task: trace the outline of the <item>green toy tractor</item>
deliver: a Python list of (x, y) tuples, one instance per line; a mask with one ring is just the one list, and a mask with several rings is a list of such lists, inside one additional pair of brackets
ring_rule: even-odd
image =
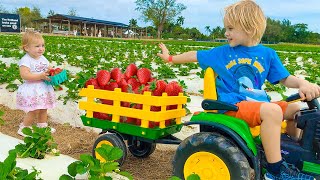
[[(262, 179), (264, 172), (264, 168), (266, 164), (266, 160), (260, 138), (260, 136), (253, 136), (247, 123), (242, 120), (222, 114), (215, 113), (218, 110), (224, 110), (237, 111), (237, 107), (231, 104), (227, 104), (216, 100), (216, 93), (211, 90), (215, 89), (214, 74), (213, 70), (208, 68), (205, 75), (204, 99), (202, 103), (202, 107), (206, 112), (195, 113), (189, 122), (184, 125), (194, 125), (196, 124), (200, 126), (200, 132), (190, 136), (181, 142), (176, 151), (173, 161), (173, 174), (183, 179), (194, 173), (199, 175), (202, 180), (227, 179), (225, 180), (233, 179), (237, 180)], [(293, 165), (303, 172), (315, 176), (318, 180), (320, 176), (320, 107), (317, 99), (307, 102), (308, 108), (302, 109), (296, 117), (297, 127), (303, 130), (302, 138), (298, 140), (293, 139), (282, 133), (281, 146), (281, 152), (284, 159), (291, 165)], [(300, 96), (297, 93), (286, 100), (289, 101), (299, 100)]]

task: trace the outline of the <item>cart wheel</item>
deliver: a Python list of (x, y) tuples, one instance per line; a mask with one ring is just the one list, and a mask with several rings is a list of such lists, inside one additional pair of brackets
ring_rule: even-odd
[(117, 161), (120, 165), (121, 166), (124, 162), (127, 156), (127, 150), (126, 145), (123, 140), (122, 138), (115, 134), (111, 133), (108, 133), (101, 135), (95, 142), (93, 146), (92, 154), (94, 158), (95, 158), (103, 162), (105, 162), (105, 159), (100, 156), (95, 150), (95, 148), (98, 148), (102, 146), (102, 144), (105, 144), (120, 148), (123, 152), (123, 156), (118, 160)]
[(136, 137), (129, 137), (128, 140), (128, 148), (132, 155), (139, 158), (145, 158), (152, 154), (155, 150), (156, 146), (156, 143), (152, 143), (138, 140)]
[(242, 152), (232, 141), (225, 137), (220, 134), (214, 133), (202, 132), (193, 135), (187, 138), (179, 145), (177, 149), (172, 163), (173, 165), (173, 171), (174, 175), (183, 179), (187, 179), (188, 176), (194, 173), (200, 176), (200, 180), (215, 180), (213, 179), (226, 180), (234, 179), (241, 180), (246, 180), (250, 179), (250, 169), (249, 163), (245, 156)]

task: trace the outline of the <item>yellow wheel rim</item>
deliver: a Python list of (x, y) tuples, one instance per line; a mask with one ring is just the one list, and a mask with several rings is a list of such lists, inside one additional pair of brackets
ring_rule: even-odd
[(184, 176), (186, 180), (188, 176), (192, 174), (196, 174), (199, 175), (201, 180), (230, 180), (230, 174), (228, 168), (221, 158), (211, 153), (207, 152), (198, 152), (193, 154), (189, 157), (185, 163), (184, 168)]
[[(102, 144), (104, 144), (112, 146), (114, 145), (109, 141), (105, 140), (103, 140), (101, 141), (97, 144), (95, 148), (98, 148), (102, 146)], [(100, 160), (100, 162), (106, 162), (106, 161), (103, 157), (98, 154), (100, 153), (95, 152), (95, 155), (96, 159)]]

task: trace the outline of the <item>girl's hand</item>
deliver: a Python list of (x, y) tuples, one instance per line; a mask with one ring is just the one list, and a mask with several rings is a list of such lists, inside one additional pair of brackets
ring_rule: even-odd
[(169, 56), (169, 51), (165, 45), (166, 44), (160, 43), (158, 46), (161, 48), (162, 52), (163, 53), (157, 53), (157, 57), (158, 56), (166, 62), (168, 62), (169, 58), (170, 54)]
[(307, 81), (303, 81), (305, 82), (300, 86), (299, 90), (299, 94), (302, 99), (303, 100), (307, 99), (305, 100), (311, 101), (311, 100), (319, 97), (320, 95), (320, 87), (316, 84), (311, 83)]
[(47, 76), (50, 75), (46, 72), (42, 72), (44, 73), (39, 74), (41, 79), (44, 80), (51, 81), (51, 79)]

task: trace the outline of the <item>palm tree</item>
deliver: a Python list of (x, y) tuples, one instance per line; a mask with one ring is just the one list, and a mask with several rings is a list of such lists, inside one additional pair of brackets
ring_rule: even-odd
[(135, 30), (137, 27), (137, 20), (132, 18), (132, 19), (129, 20), (129, 26), (132, 30), (133, 28), (134, 36), (135, 38), (135, 32), (136, 34)]
[(211, 33), (211, 31), (210, 26), (205, 26), (205, 30), (208, 34), (208, 37)]
[(177, 19), (177, 25), (182, 26), (184, 23), (185, 18), (183, 16), (179, 16)]

